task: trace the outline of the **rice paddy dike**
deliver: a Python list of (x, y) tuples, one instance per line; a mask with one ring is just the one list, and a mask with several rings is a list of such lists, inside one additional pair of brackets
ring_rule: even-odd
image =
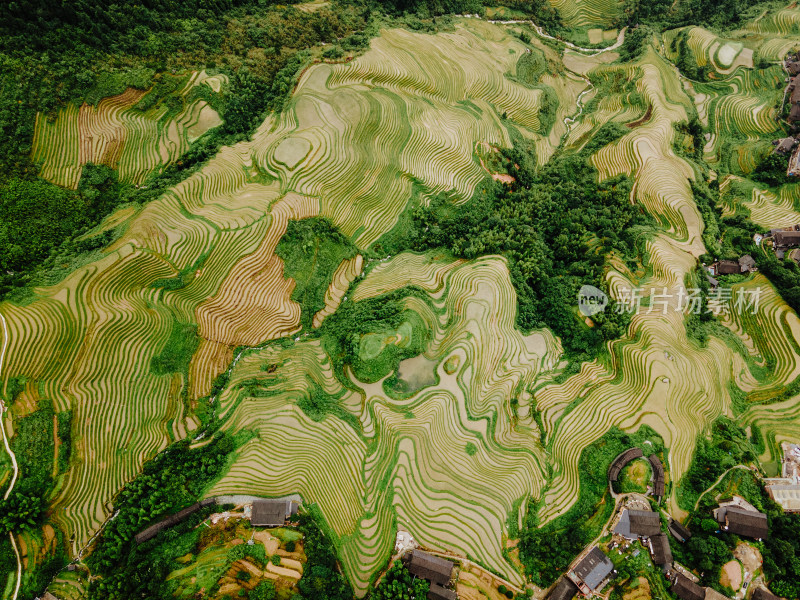
[[(520, 588), (527, 582), (513, 549), (529, 510), (543, 527), (568, 514), (581, 495), (581, 455), (611, 431), (652, 431), (662, 445), (670, 482), (677, 483), (690, 467), (697, 440), (721, 414), (763, 435), (761, 465), (776, 470), (782, 441), (795, 441), (800, 431), (800, 320), (767, 278), (759, 273), (731, 280), (732, 291), (761, 290), (757, 311), (720, 314), (699, 344), (674, 298), (656, 311), (651, 290), (676, 292), (696, 275), (707, 225), (689, 181), (719, 185), (719, 215), (743, 218), (763, 228), (800, 223), (800, 183), (769, 187), (751, 176), (784, 126), (775, 118), (784, 94), (784, 53), (800, 45), (797, 10), (780, 8), (722, 36), (701, 27), (684, 27), (647, 37), (635, 59), (619, 61), (619, 49), (586, 54), (540, 37), (530, 25), (456, 17), (451, 30), (430, 34), (400, 28), (383, 29), (353, 61), (318, 61), (305, 68), (283, 110), (267, 117), (250, 139), (225, 147), (187, 178), (147, 204), (127, 206), (110, 215), (97, 231), (115, 230), (112, 242), (53, 285), (37, 287), (25, 302), (0, 302), (6, 328), (0, 390), (5, 400), (4, 430), (13, 442), (25, 419), (47, 405), (54, 422), (49, 458), (55, 483), (47, 495), (47, 525), (19, 534), (26, 578), (34, 577), (58, 544), (76, 558), (113, 515), (113, 499), (150, 459), (181, 439), (205, 445), (201, 432), (248, 433), (202, 495), (251, 494), (270, 497), (298, 494), (317, 506), (344, 573), (358, 597), (363, 597), (392, 554), (398, 527), (409, 532), (423, 547), (471, 560)], [(457, 257), (445, 249), (383, 253), (380, 244), (410, 212), (444, 193), (456, 205), (465, 205), (487, 180), (508, 181), (515, 173), (502, 170), (501, 149), (525, 146), (538, 167), (585, 148), (604, 125), (621, 133), (586, 158), (602, 183), (622, 176), (631, 182), (630, 200), (652, 223), (636, 237), (637, 256), (602, 255), (602, 285), (615, 302), (635, 287), (645, 291), (640, 312), (596, 355), (576, 362), (549, 328), (517, 328), (517, 293), (506, 256)], [(187, 75), (172, 104), (147, 108), (136, 90), (37, 119), (32, 155), (47, 180), (74, 189), (86, 162), (117, 168), (121, 181), (135, 184), (180, 158), (203, 133), (221, 124), (220, 117), (192, 88), (225, 89), (226, 79), (209, 71)], [(575, 29), (610, 31), (614, 2), (561, 0), (553, 3)], [(235, 578), (212, 549), (170, 572), (174, 580), (204, 561), (219, 567), (213, 576)], [(62, 599), (86, 596), (65, 574), (51, 590)], [(321, 243), (301, 228), (310, 220), (336, 232)], [(10, 459), (0, 452), (0, 486), (15, 477)], [(686, 515), (671, 484), (665, 502), (672, 515)], [(564, 233), (548, 245), (585, 243)], [(13, 592), (16, 576), (10, 571), (0, 590)], [(688, 130), (693, 121), (701, 124), (700, 137)]]

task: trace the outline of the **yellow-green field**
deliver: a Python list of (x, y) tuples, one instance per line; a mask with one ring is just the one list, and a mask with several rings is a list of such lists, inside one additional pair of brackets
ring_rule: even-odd
[[(369, 258), (368, 248), (394, 226), (416, 190), (423, 202), (444, 191), (463, 204), (488, 175), (478, 149), (511, 146), (514, 130), (534, 144), (540, 165), (560, 146), (578, 150), (607, 121), (631, 125), (623, 136), (590, 156), (602, 180), (625, 174), (635, 181), (631, 198), (657, 222), (657, 232), (642, 239), (647, 261), (640, 273), (612, 259), (605, 276), (613, 298), (632, 288), (678, 290), (704, 253), (703, 220), (688, 184), (698, 171), (675, 146), (683, 141), (675, 126), (696, 115), (713, 132), (702, 152), (711, 165), (723, 159), (723, 145), (735, 134), (741, 147), (735, 157), (743, 178), (777, 128), (773, 105), (781, 98), (779, 67), (755, 71), (752, 55), (780, 57), (796, 28), (789, 10), (765, 16), (739, 37), (721, 39), (705, 29), (668, 32), (634, 62), (620, 63), (613, 51), (590, 58), (571, 50), (562, 55), (535, 38), (530, 44), (555, 65), (535, 87), (517, 79), (517, 63), (531, 49), (512, 33), (518, 29), (474, 19), (458, 19), (453, 31), (430, 35), (401, 29), (383, 30), (361, 57), (341, 64), (315, 63), (305, 70), (283, 112), (268, 117), (251, 139), (223, 149), (194, 174), (147, 205), (126, 208), (109, 218), (122, 232), (100, 258), (73, 271), (57, 285), (37, 288), (30, 302), (0, 304), (10, 332), (2, 378), (25, 377), (28, 383), (10, 410), (15, 419), (31, 411), (40, 398), (52, 399), (57, 411), (73, 409), (73, 460), (52, 501), (52, 517), (78, 552), (109, 516), (109, 502), (155, 453), (198, 429), (198, 402), (206, 403), (216, 377), (230, 369), (230, 379), (216, 399), (225, 430), (256, 432), (208, 494), (295, 495), (318, 504), (335, 538), (343, 568), (360, 596), (391, 554), (398, 526), (426, 547), (468, 557), (520, 586), (525, 577), (504, 555), (509, 519), (519, 523), (531, 499), (543, 499), (543, 523), (565, 513), (579, 496), (578, 465), (581, 451), (615, 426), (630, 432), (648, 424), (665, 440), (671, 481), (678, 481), (691, 462), (696, 439), (718, 415), (733, 413), (730, 385), (736, 384), (752, 400), (741, 420), (757, 424), (768, 439), (764, 462), (774, 461), (780, 441), (794, 439), (800, 429), (800, 397), (768, 403), (800, 374), (800, 320), (761, 275), (736, 285), (764, 290), (757, 313), (721, 318), (731, 337), (712, 336), (703, 348), (687, 335), (682, 313), (643, 310), (634, 317), (625, 336), (608, 344), (606, 354), (565, 377), (561, 341), (545, 328), (525, 335), (515, 328), (517, 301), (506, 259), (495, 255), (460, 261), (435, 252)], [(362, 341), (362, 352), (375, 353), (388, 344), (407, 345), (421, 323), (428, 333), (422, 359), (405, 367), (412, 393), (390, 394), (383, 382), (359, 382), (349, 370), (345, 387), (318, 337), (299, 335), (301, 307), (275, 249), (291, 220), (327, 216), (362, 252), (338, 266), (313, 321), (315, 329), (327, 321), (348, 295), (355, 303), (414, 285), (420, 292), (402, 299), (413, 319), (388, 336)], [(64, 109), (54, 121), (38, 118), (33, 153), (47, 179), (75, 188), (83, 163), (113, 164), (127, 181), (140, 183), (147, 174), (176, 160), (195, 138), (221, 121), (207, 104), (196, 100), (175, 116), (134, 110), (140, 93), (131, 90), (93, 106)], [(723, 197), (727, 215), (745, 205), (761, 225), (794, 223), (798, 192), (790, 185), (777, 193), (751, 188)], [(196, 325), (199, 343), (186, 373), (155, 374), (150, 363), (164, 348), (175, 324)], [(566, 0), (556, 3), (569, 24), (606, 29), (618, 2)], [(697, 65), (714, 67), (714, 81), (690, 82), (675, 69), (670, 41), (685, 34)], [(338, 398), (346, 416), (312, 420), (299, 405), (318, 389)], [(62, 598), (80, 597), (84, 583), (66, 574), (55, 583)], [(558, 97), (555, 123), (543, 128), (543, 99)], [(186, 85), (190, 86), (225, 84), (198, 73)], [(595, 86), (578, 115), (577, 96), (589, 89), (587, 75)], [(183, 286), (154, 285), (181, 275)], [(668, 499), (673, 515), (681, 516), (674, 496)]]

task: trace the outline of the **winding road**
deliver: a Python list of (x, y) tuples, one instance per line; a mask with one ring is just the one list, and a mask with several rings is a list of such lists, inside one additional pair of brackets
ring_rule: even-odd
[(544, 38), (556, 41), (563, 44), (569, 49), (587, 54), (591, 56), (597, 55), (607, 51), (613, 50), (621, 46), (624, 42), (625, 33), (628, 27), (623, 27), (618, 34), (614, 44), (603, 48), (586, 48), (580, 47), (572, 43), (549, 35), (540, 27), (530, 20), (489, 20), (490, 23), (507, 25), (512, 24), (526, 24), (532, 26), (538, 36)]
[[(9, 441), (4, 428), (4, 415), (7, 409), (0, 392), (0, 434), (2, 434), (5, 449), (11, 459), (13, 470), (13, 475), (10, 484), (3, 497), (4, 501), (8, 499), (14, 487), (18, 477), (19, 469), (16, 457), (10, 446)], [(20, 589), (22, 576), (22, 563), (15, 537), (12, 532), (9, 532), (9, 536), (17, 561), (17, 575), (12, 600), (16, 600)], [(0, 321), (3, 331), (3, 344), (0, 353), (0, 374), (1, 376), (9, 340), (7, 324), (5, 317), (0, 312)], [(5, 382), (3, 385), (3, 392), (5, 387)]]
[[(6, 409), (2, 396), (0, 394), (0, 434), (2, 434), (4, 444), (6, 451), (11, 459), (13, 470), (13, 474), (11, 482), (2, 499), (7, 500), (11, 493), (15, 485), (18, 475), (19, 470), (15, 455), (10, 446), (8, 438), (5, 433), (3, 417)], [(0, 323), (2, 323), (3, 333), (3, 345), (0, 351), (0, 374), (1, 376), (9, 339), (6, 318), (0, 312)]]

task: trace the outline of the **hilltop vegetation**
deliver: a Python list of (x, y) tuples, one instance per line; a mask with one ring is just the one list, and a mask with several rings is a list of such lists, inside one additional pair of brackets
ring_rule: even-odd
[(536, 169), (532, 149), (519, 142), (514, 149), (503, 152), (503, 166), (514, 178), (510, 185), (494, 182), (481, 188), (468, 203), (455, 207), (446, 195), (439, 196), (427, 207), (416, 209), (409, 222), (401, 220), (397, 231), (381, 243), (381, 248), (392, 254), (407, 248), (422, 251), (444, 247), (456, 257), (470, 259), (485, 255), (500, 254), (507, 258), (518, 300), (517, 325), (524, 330), (547, 326), (562, 338), (565, 348), (576, 355), (594, 354), (606, 340), (616, 339), (624, 333), (627, 323), (624, 315), (610, 311), (594, 318), (598, 327), (587, 327), (575, 313), (572, 303), (582, 285), (590, 282), (602, 288), (607, 255), (613, 252), (634, 264), (638, 258), (638, 244), (651, 222), (640, 209), (629, 202), (631, 182), (623, 177), (597, 183), (597, 170), (587, 163), (590, 153), (622, 136), (625, 130), (614, 124), (609, 124), (596, 133), (591, 142), (579, 152), (553, 157), (543, 169)]

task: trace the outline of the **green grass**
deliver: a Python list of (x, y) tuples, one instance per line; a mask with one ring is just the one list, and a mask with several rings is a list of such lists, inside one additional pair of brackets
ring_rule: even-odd
[(317, 422), (324, 420), (330, 414), (335, 416), (347, 422), (357, 429), (361, 428), (357, 417), (346, 411), (341, 405), (341, 398), (343, 392), (336, 397), (326, 393), (317, 383), (311, 382), (309, 394), (302, 397), (297, 404), (310, 419)]
[(645, 493), (652, 475), (652, 470), (648, 461), (644, 459), (638, 459), (625, 466), (620, 474), (618, 482), (620, 493)]
[(359, 250), (325, 218), (310, 218), (297, 221), (290, 221), (286, 232), (277, 245), (276, 253), (284, 262), (284, 276), (295, 280), (296, 286), (291, 298), (302, 306), (301, 323), (304, 328), (311, 328), (314, 314), (324, 307), (325, 294), (335, 271), (343, 260), (353, 258)]
[(57, 465), (58, 467), (57, 471), (59, 475), (65, 473), (69, 468), (72, 449), (71, 438), (72, 410), (68, 410), (57, 414), (57, 432), (60, 443), (58, 451)]
[(52, 487), (52, 478), (54, 459), (54, 414), (52, 402), (48, 400), (40, 400), (40, 409), (20, 419), (15, 423), (16, 431), (12, 441), (12, 447), (15, 452), (21, 475), (14, 490), (22, 493), (33, 493), (43, 495)]
[(201, 339), (197, 335), (197, 326), (193, 324), (183, 324), (174, 319), (170, 335), (163, 350), (151, 360), (151, 371), (158, 376), (172, 373), (186, 373), (193, 355)]

